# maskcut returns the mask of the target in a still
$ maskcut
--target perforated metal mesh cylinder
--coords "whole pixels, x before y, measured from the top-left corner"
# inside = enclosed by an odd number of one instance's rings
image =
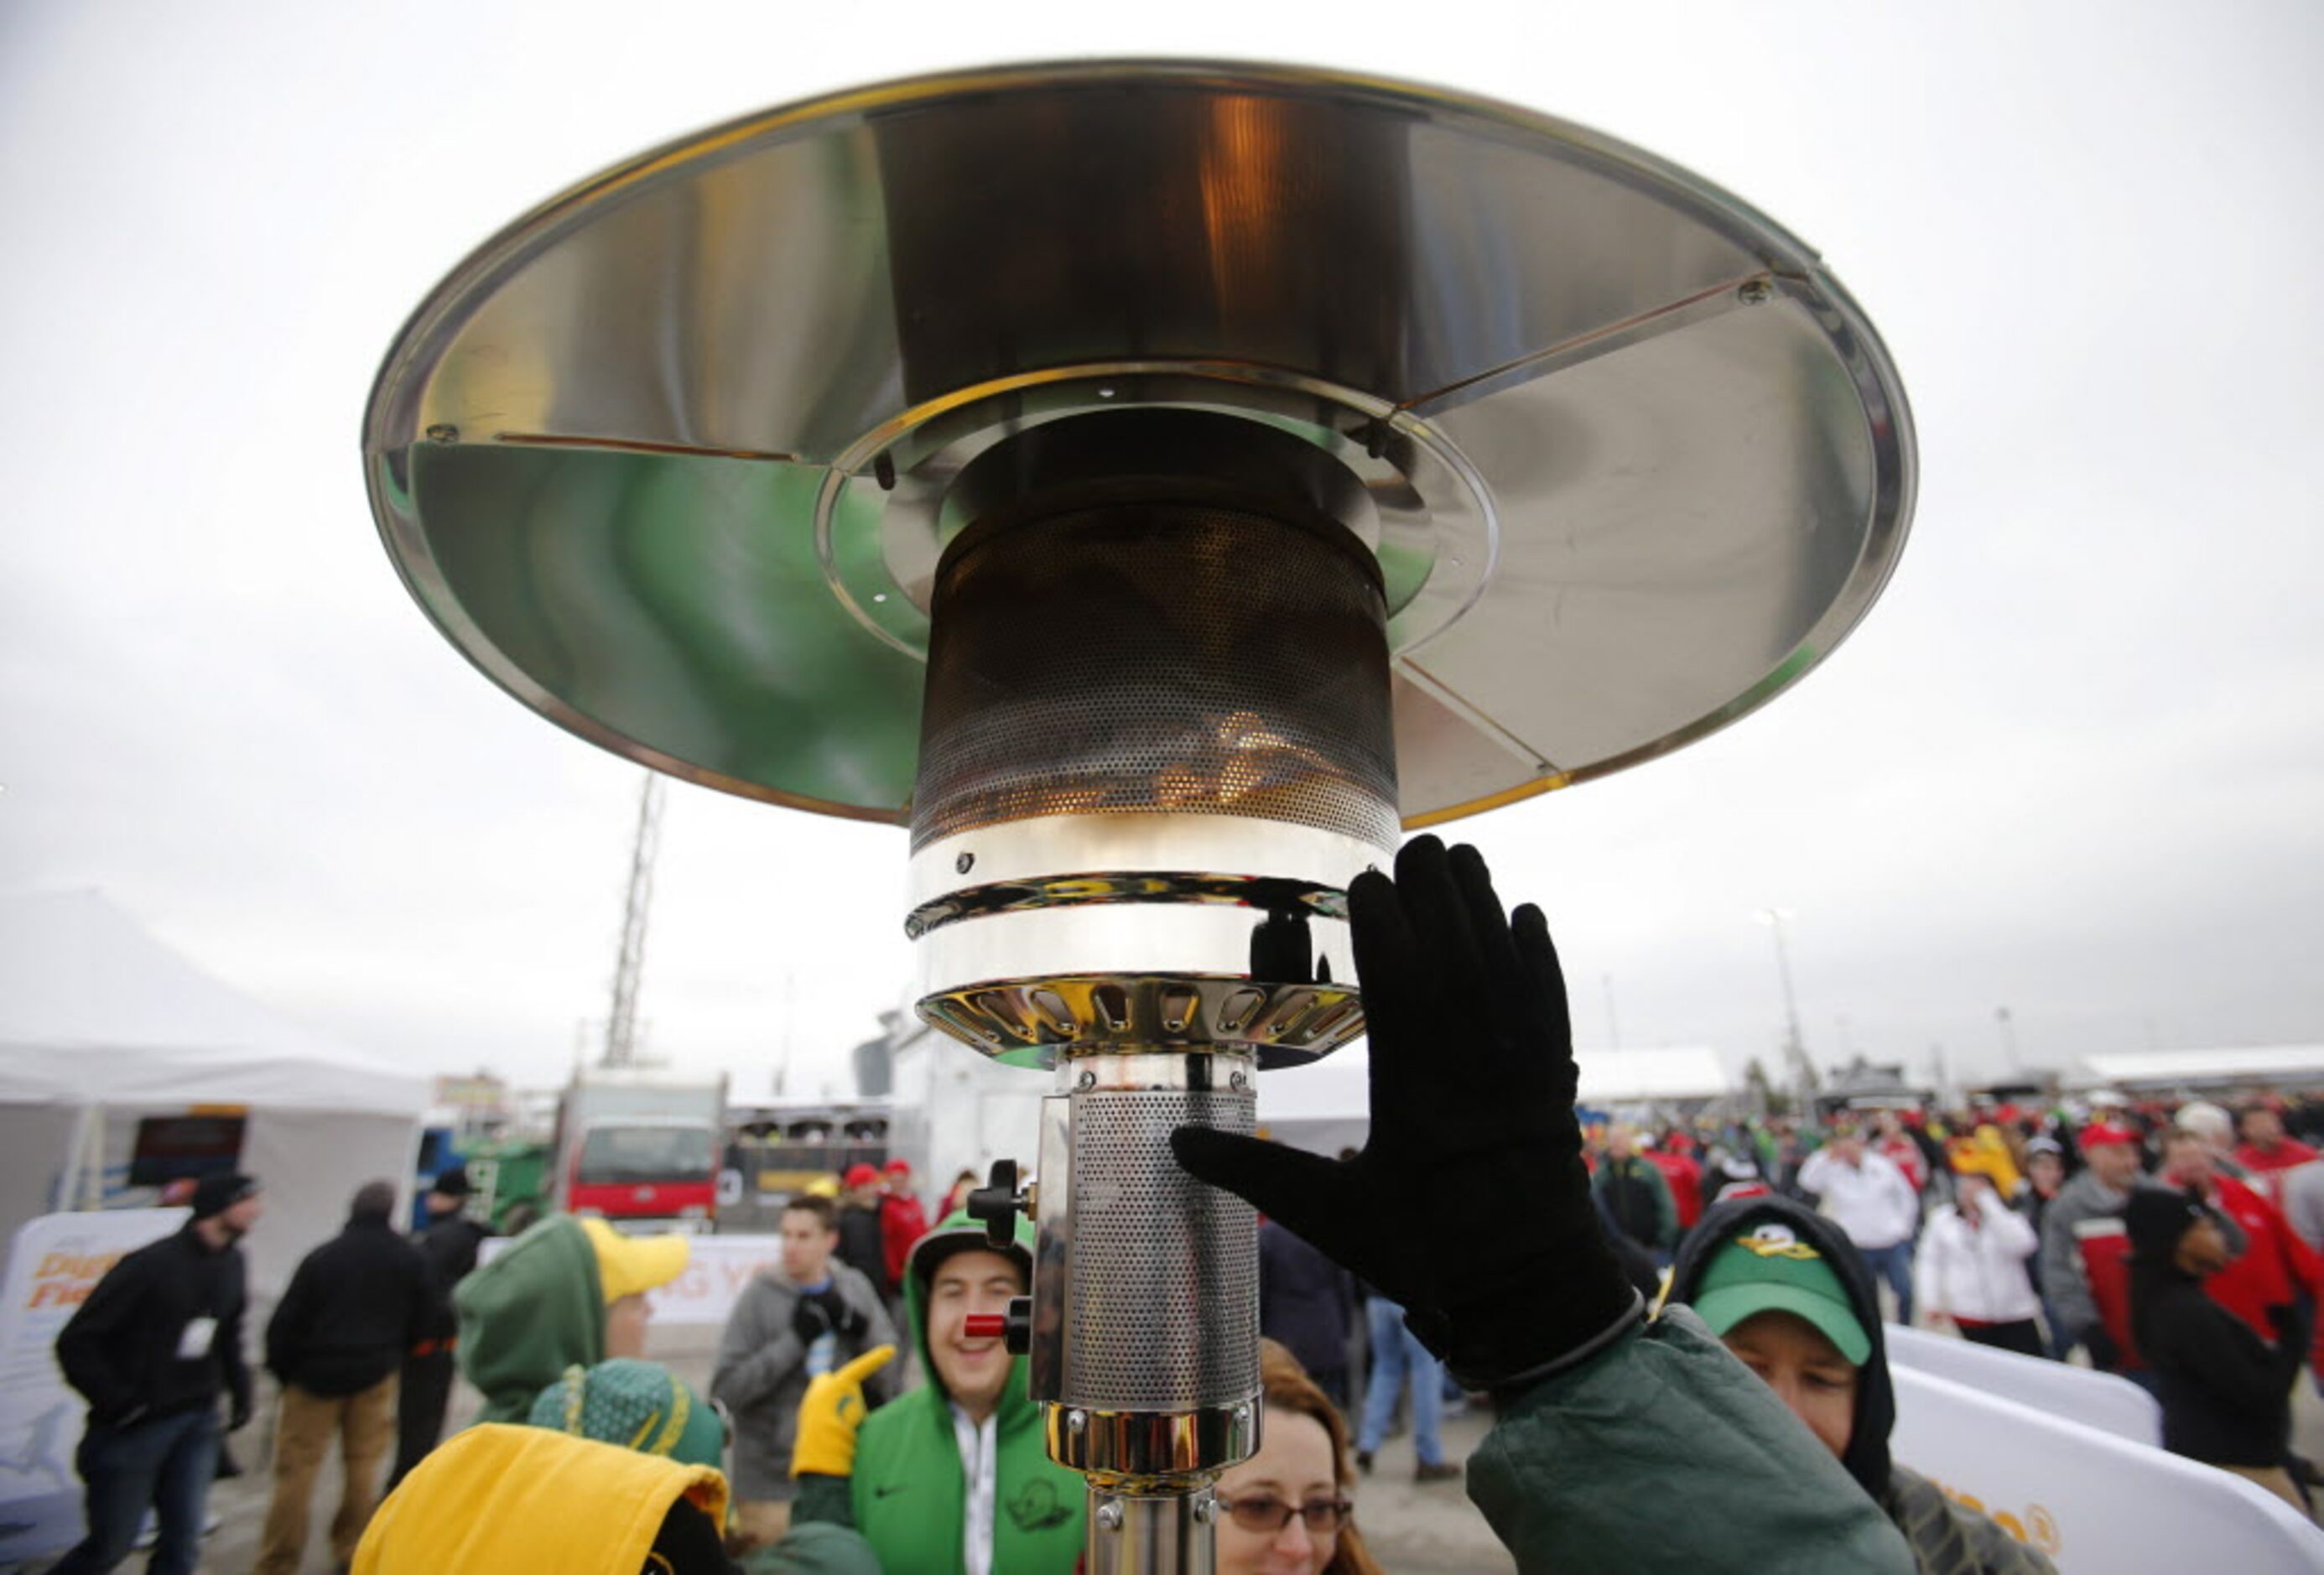
[[[937,570],[913,825],[914,848],[961,833],[1041,815],[1135,811],[1247,816],[1312,826],[1393,847],[1398,825],[1384,605],[1377,565],[1343,527],[1206,502],[1111,502],[1038,516],[983,521],[955,541]]]
[[[1072,1095],[1071,1249],[1066,1264],[1064,1403],[1094,1411],[1179,1413],[1223,1408],[1250,1399],[1257,1390],[1259,1327],[1257,1220],[1250,1204],[1187,1175],[1168,1153],[1170,1131],[1190,1122],[1248,1135],[1255,1128],[1255,1095],[1245,1089],[1096,1089]]]

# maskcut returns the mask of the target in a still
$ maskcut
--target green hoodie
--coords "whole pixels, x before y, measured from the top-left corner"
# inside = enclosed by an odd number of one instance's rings
[[[533,1226],[457,1285],[453,1298],[458,1319],[457,1358],[462,1373],[485,1399],[477,1422],[523,1423],[541,1389],[558,1379],[568,1366],[594,1367],[604,1358],[605,1318],[595,1252],[573,1218],[554,1214]]]
[[[854,1471],[844,1497],[827,1479],[806,1478],[794,1509],[794,1521],[825,1519],[852,1524],[873,1547],[885,1570],[924,1575],[959,1575],[965,1568],[963,1552],[967,1488],[951,1405],[927,1346],[927,1302],[936,1261],[958,1241],[990,1250],[981,1224],[956,1211],[915,1246],[907,1265],[905,1293],[909,1334],[927,1382],[871,1414],[860,1431]],[[1015,1359],[994,1419],[997,1457],[992,1570],[1013,1575],[1069,1575],[1083,1551],[1086,1494],[1081,1476],[1056,1465],[1046,1454],[1039,1408],[1028,1396],[1026,1359]],[[1020,1219],[1016,1238],[1024,1262],[1029,1265],[1033,1244],[1032,1226]]]

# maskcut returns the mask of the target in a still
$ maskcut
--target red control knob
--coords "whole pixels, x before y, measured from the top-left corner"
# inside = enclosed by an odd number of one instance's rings
[[[1029,1349],[1032,1316],[1032,1303],[1030,1297],[1011,1298],[1005,1314],[968,1314],[964,1318],[963,1331],[965,1337],[971,1339],[1000,1338],[1011,1354],[1023,1355]]]

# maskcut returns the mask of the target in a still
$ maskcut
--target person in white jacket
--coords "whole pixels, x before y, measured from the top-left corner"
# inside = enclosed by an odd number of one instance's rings
[[[2001,1200],[1987,1177],[1979,1172],[1956,1171],[1956,1201],[1935,1209],[1924,1228],[1915,1265],[1915,1280],[1925,1312],[1950,1316],[1966,1340],[2036,1357],[2047,1355],[2036,1320],[2039,1303],[2024,1263],[2037,1249],[2039,1240],[2030,1223]]]
[[[1833,1219],[1855,1245],[1877,1278],[1886,1280],[1898,1303],[1897,1321],[1908,1326],[1914,1322],[1913,1239],[1921,1223],[1919,1195],[1903,1172],[1883,1155],[1868,1150],[1860,1134],[1844,1128],[1803,1163],[1797,1176],[1800,1187],[1817,1195],[1822,1212]]]

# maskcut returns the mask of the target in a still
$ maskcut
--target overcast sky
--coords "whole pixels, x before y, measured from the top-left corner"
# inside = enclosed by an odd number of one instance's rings
[[[1512,895],[1543,901],[1563,942],[1584,1045],[1711,1044],[1739,1063],[1781,1044],[1784,1007],[1764,908],[1790,908],[1792,962],[1810,1051],[1998,1072],[2004,1007],[2029,1064],[2108,1049],[2324,1040],[2323,322],[2316,272],[2324,250],[2324,13],[2312,5],[1779,5],[1074,6],[160,6],[14,0],[0,14],[0,888],[97,887],[226,981],[346,1038],[419,1064],[556,1082],[608,998],[640,771],[538,719],[472,671],[405,595],[368,518],[357,420],[380,358],[410,308],[475,244],[538,199],[636,150],[736,113],[867,80],[998,60],[1157,52],[1292,60],[1404,76],[1502,97],[1596,126],[1726,185],[1819,248],[1885,336],[1915,409],[1923,474],[1914,532],[1892,585],[1851,640],[1792,693],[1727,732],[1647,767],[1465,823]],[[642,1000],[652,1047],[679,1062],[728,1065],[752,1096],[788,1048],[795,1090],[844,1082],[844,1052],[904,995],[903,835],[670,786]]]

